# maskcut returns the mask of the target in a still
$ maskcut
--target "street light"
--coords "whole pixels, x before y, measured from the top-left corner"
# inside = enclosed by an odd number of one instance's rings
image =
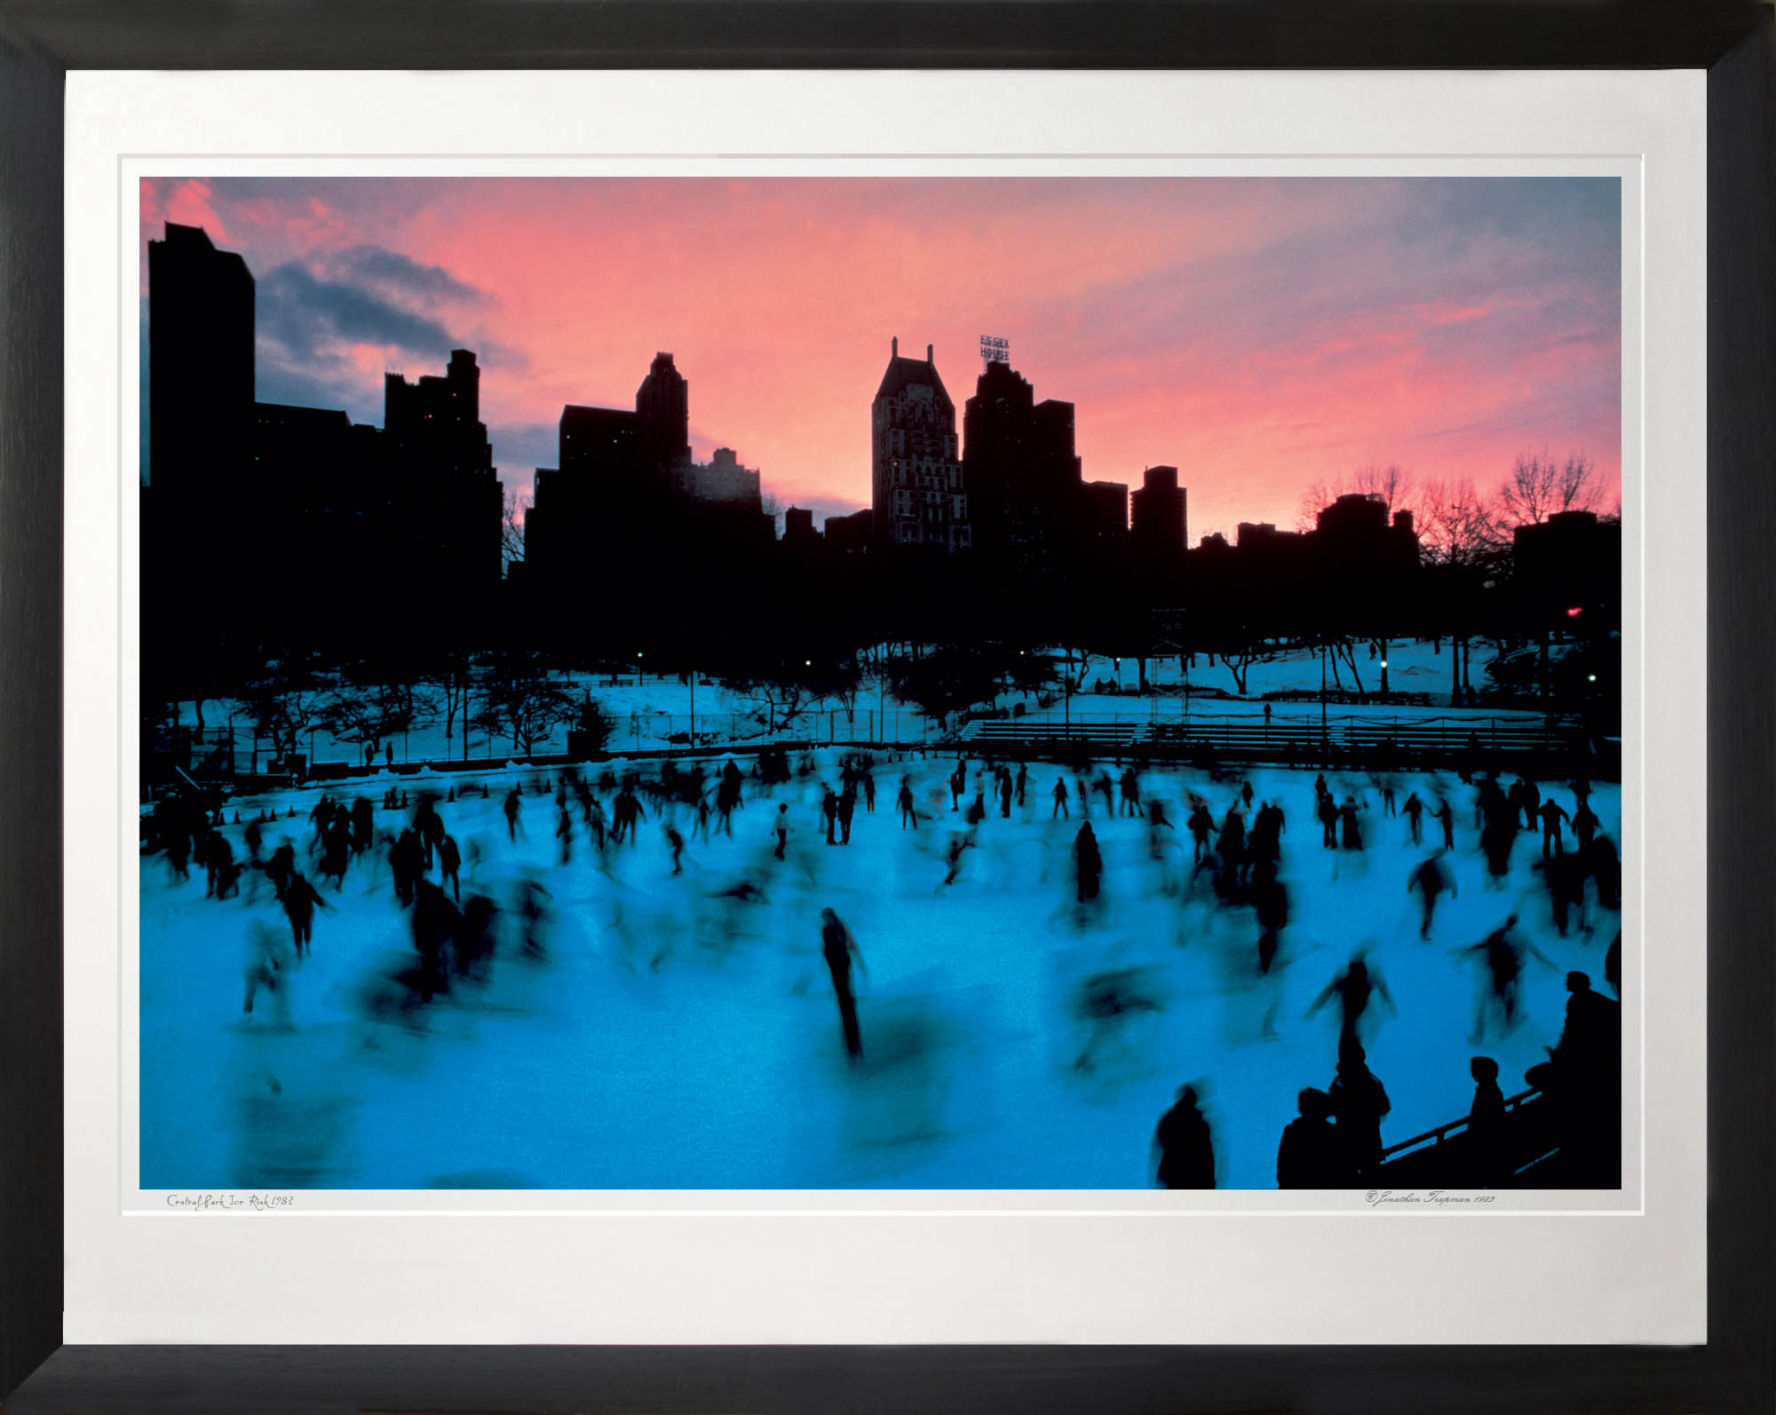
[[[637,660],[637,687],[642,687],[642,663],[643,655],[642,651],[637,651],[635,656]]]
[[[1321,689],[1322,727],[1322,760],[1329,756],[1329,739],[1327,721],[1327,643],[1322,639],[1321,648],[1322,676]]]

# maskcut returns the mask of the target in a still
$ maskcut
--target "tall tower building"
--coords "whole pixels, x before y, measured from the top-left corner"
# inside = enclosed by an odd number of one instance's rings
[[[872,405],[872,489],[873,523],[879,542],[893,546],[932,545],[950,553],[971,548],[971,534],[962,467],[958,454],[955,408],[935,368],[932,345],[923,361],[899,357],[897,337],[891,344],[891,357]]]
[[[1075,451],[1075,405],[1051,399],[1036,404],[1031,384],[1000,359],[991,359],[977,382],[976,394],[965,403],[963,459],[973,545],[980,552],[1011,555],[1023,563],[1034,562],[1072,546],[1080,539],[1083,496],[1081,462]]]
[[[167,222],[163,241],[149,241],[149,480],[159,498],[201,501],[241,495],[248,490],[244,473],[250,462],[255,393],[255,283],[241,255],[216,249],[204,229]]]
[[[640,449],[644,464],[651,471],[659,472],[690,465],[691,453],[688,438],[688,383],[675,367],[672,353],[657,353],[636,395],[636,410],[639,426]]]
[[[1144,470],[1142,487],[1133,490],[1131,536],[1137,547],[1149,553],[1164,555],[1181,555],[1187,544],[1187,490],[1178,485],[1178,468],[1170,466],[1155,466]]]
[[[232,632],[249,619],[258,605],[228,591],[264,552],[265,535],[255,544],[242,530],[276,524],[275,492],[254,469],[255,381],[255,284],[241,255],[216,249],[204,229],[167,222],[163,239],[148,242],[148,452],[141,493],[141,620],[145,694],[175,698],[208,673]]]
[[[978,379],[975,395],[965,403],[963,457],[965,486],[969,499],[972,539],[976,548],[996,553],[1006,548],[1013,534],[1011,501],[1026,477],[1034,440],[1032,386],[1006,363],[993,359]]]
[[[447,567],[455,582],[480,594],[490,593],[503,573],[503,489],[493,465],[487,429],[479,418],[479,367],[471,350],[451,350],[445,375],[424,375],[413,384],[397,373],[386,374],[383,450],[396,474],[396,494],[409,535],[416,573],[436,574]]]

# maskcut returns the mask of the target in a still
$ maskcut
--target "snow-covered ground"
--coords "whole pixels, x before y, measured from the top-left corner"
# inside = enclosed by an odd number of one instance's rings
[[[899,701],[885,685],[869,674],[849,713],[837,703],[815,704],[769,734],[763,700],[700,677],[694,689],[676,677],[626,673],[615,678],[571,674],[564,680],[576,697],[589,692],[617,719],[612,750],[652,751],[686,743],[694,723],[699,742],[742,744],[768,740],[937,742],[944,734],[917,709]],[[1139,696],[1137,663],[1094,656],[1083,664],[1084,689],[1043,709],[1032,694],[1006,693],[997,702],[1008,711],[1021,704],[1030,719],[1061,718],[1137,721],[1261,715],[1265,694],[1319,691],[1322,671],[1319,655],[1297,648],[1251,665],[1245,697],[1235,697],[1231,671],[1201,654],[1190,671],[1175,657],[1149,660],[1148,681],[1155,691]],[[1402,641],[1389,648],[1389,687],[1394,694],[1431,694],[1436,706],[1333,704],[1336,716],[1449,715],[1487,717],[1524,715],[1487,709],[1449,709],[1450,649],[1427,641]],[[522,754],[507,734],[493,736],[471,727],[465,749],[460,720],[449,737],[443,713],[435,711],[390,743],[395,764],[467,759],[499,761]],[[204,703],[203,724],[211,735],[233,722],[243,771],[252,745],[251,723],[235,701],[221,698]],[[300,742],[315,763],[363,762],[363,749],[318,729]],[[538,756],[566,750],[566,726],[545,733],[534,746]],[[1318,718],[1318,703],[1296,701],[1276,705],[1276,717]],[[1481,687],[1491,648],[1475,643],[1470,677]],[[1379,664],[1359,655],[1363,689],[1373,693],[1379,686]],[[179,703],[180,723],[189,729],[198,723],[197,703]],[[1124,691],[1098,692],[1098,685],[1119,683]],[[274,754],[261,742],[260,767]],[[420,687],[419,698],[433,707],[429,690]]]
[[[1032,762],[1028,806],[988,817],[954,884],[943,888],[945,843],[961,826],[943,782],[951,757],[877,763],[877,810],[857,814],[850,846],[825,845],[818,782],[838,778],[827,755],[815,775],[767,792],[750,783],[731,838],[697,839],[683,807],[675,819],[690,842],[678,877],[656,815],[601,868],[582,831],[560,865],[553,800],[530,792],[533,773],[487,776],[491,792],[440,806],[447,827],[479,862],[464,867],[463,892],[491,895],[510,935],[522,880],[545,882],[553,911],[545,958],[529,961],[504,942],[486,987],[462,986],[402,1022],[365,1002],[415,956],[386,871],[354,868],[317,921],[312,956],[244,1016],[242,973],[255,923],[288,932],[263,876],[225,903],[205,899],[202,869],[176,883],[163,856],[144,857],[140,876],[141,1182],[147,1188],[804,1188],[1123,1188],[1149,1185],[1152,1127],[1186,1080],[1204,1091],[1222,1187],[1272,1187],[1277,1142],[1301,1088],[1331,1082],[1338,1025],[1335,1005],[1306,1015],[1318,992],[1364,947],[1398,1009],[1375,1004],[1368,1060],[1394,1101],[1382,1135],[1391,1144],[1467,1111],[1471,1054],[1496,1056],[1507,1095],[1560,1034],[1567,967],[1597,978],[1619,918],[1591,906],[1593,933],[1557,937],[1535,871],[1539,839],[1521,834],[1504,887],[1489,887],[1477,848],[1471,791],[1448,776],[1400,775],[1397,795],[1447,793],[1455,805],[1458,898],[1442,906],[1431,943],[1421,942],[1405,877],[1429,848],[1414,848],[1370,781],[1333,779],[1367,801],[1365,853],[1326,851],[1312,815],[1312,773],[1258,769],[1249,781],[1288,814],[1282,866],[1293,908],[1276,972],[1257,975],[1253,913],[1174,889],[1189,860],[1189,839],[1152,862],[1144,823],[1091,810],[1107,864],[1102,909],[1082,918],[1074,901],[1070,852],[1079,819],[1051,820],[1055,766]],[[1510,1036],[1469,1045],[1481,975],[1470,946],[1515,911],[1548,961],[1526,964],[1523,1020]],[[848,921],[868,968],[858,1001],[865,1058],[848,1066],[819,940],[823,906]],[[230,802],[247,819],[268,804],[284,819],[266,830],[266,852],[287,834],[309,876],[310,789]],[[1202,792],[1219,818],[1239,786],[1180,769],[1149,771],[1142,783],[1182,828],[1186,790]],[[1095,1039],[1078,1006],[1085,979],[1122,969],[1127,992],[1155,1004],[1114,1017]],[[934,820],[903,830],[893,804],[903,771]],[[499,808],[508,780],[525,780],[521,835],[509,842]],[[1619,840],[1619,787],[1599,786],[1591,799],[1607,833]],[[772,859],[771,822],[783,802],[793,825],[787,861]],[[752,903],[722,893],[744,878],[764,892]],[[378,810],[377,828],[399,828],[410,812]]]

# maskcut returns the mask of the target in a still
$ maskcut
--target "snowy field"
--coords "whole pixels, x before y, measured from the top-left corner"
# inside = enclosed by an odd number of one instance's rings
[[[765,703],[756,697],[701,678],[695,689],[675,678],[629,672],[616,678],[568,674],[563,681],[575,696],[589,692],[617,719],[611,749],[642,752],[685,743],[694,721],[700,741],[760,742],[780,736],[795,740],[884,740],[906,743],[940,740],[940,729],[867,672],[850,714],[831,702],[810,707],[777,733],[766,733]],[[1030,721],[1061,718],[1135,721],[1245,717],[1263,713],[1265,693],[1319,692],[1322,665],[1317,654],[1297,648],[1251,664],[1245,697],[1233,696],[1235,682],[1228,669],[1201,656],[1188,673],[1176,657],[1149,660],[1148,681],[1157,691],[1138,696],[1136,662],[1094,656],[1084,664],[1084,689],[1043,709],[1032,694],[1002,693],[997,705],[1008,711],[1021,704]],[[1389,687],[1394,694],[1431,694],[1433,707],[1335,703],[1330,710],[1336,717],[1437,715],[1509,718],[1534,715],[1483,708],[1449,708],[1451,650],[1428,641],[1401,641],[1389,648]],[[436,712],[390,743],[396,764],[465,759],[461,725],[447,738],[443,713]],[[206,700],[202,720],[210,734],[234,721],[244,770],[252,739],[250,721],[233,699]],[[316,763],[363,762],[362,748],[336,740],[322,727],[299,743]],[[470,729],[466,758],[502,761],[520,753],[506,734],[491,739],[481,728]],[[1294,701],[1275,705],[1278,721],[1294,717],[1318,721],[1318,702]],[[1493,647],[1475,643],[1471,668],[1472,683],[1483,687]],[[537,755],[566,750],[566,726],[558,726],[537,740]],[[1378,663],[1359,655],[1363,688],[1373,693],[1379,686]],[[179,722],[188,729],[198,726],[197,703],[178,704]],[[1124,691],[1098,692],[1098,685],[1119,683]],[[259,766],[274,754],[261,741]],[[422,686],[418,697],[429,704],[432,695]]]
[[[825,844],[820,781],[839,781],[836,760],[769,793],[749,778],[732,837],[698,838],[683,806],[684,872],[675,877],[663,823],[651,807],[636,842],[597,855],[575,818],[571,860],[560,864],[554,799],[533,793],[534,772],[487,775],[490,791],[438,807],[466,856],[461,891],[493,898],[504,934],[489,977],[404,1014],[389,1008],[392,974],[416,961],[386,865],[355,864],[316,921],[312,955],[243,1015],[243,971],[255,922],[289,933],[265,876],[249,870],[237,899],[206,900],[201,867],[179,883],[160,853],[142,859],[140,966],[141,1184],[147,1188],[1130,1188],[1150,1185],[1153,1125],[1185,1081],[1203,1090],[1222,1188],[1273,1187],[1277,1142],[1301,1088],[1332,1081],[1339,1022],[1335,1002],[1307,1016],[1316,995],[1365,947],[1395,1004],[1371,1006],[1368,1061],[1394,1102],[1381,1134],[1391,1144],[1467,1112],[1470,1055],[1494,1055],[1508,1096],[1561,1033],[1566,968],[1601,976],[1620,919],[1589,902],[1590,931],[1558,937],[1538,872],[1540,835],[1519,834],[1507,879],[1489,883],[1477,846],[1472,790],[1448,776],[1399,774],[1396,797],[1447,795],[1455,807],[1457,897],[1440,908],[1431,942],[1422,942],[1406,876],[1440,832],[1428,817],[1420,848],[1368,779],[1331,779],[1364,801],[1365,852],[1327,851],[1313,815],[1313,773],[1268,768],[1218,783],[1187,769],[1148,771],[1143,794],[1163,800],[1179,837],[1152,860],[1146,823],[1090,807],[1107,867],[1100,906],[1083,914],[1075,901],[1071,850],[1080,819],[1051,820],[1055,766],[1032,762],[1027,804],[1002,820],[995,805],[947,888],[945,846],[963,826],[945,784],[952,757],[876,763],[876,811],[858,810],[849,846]],[[1258,975],[1254,912],[1190,887],[1186,792],[1201,793],[1219,821],[1243,780],[1287,813],[1281,865],[1293,908],[1273,974]],[[1469,1044],[1483,973],[1471,946],[1515,912],[1545,959],[1526,962],[1523,1017],[1511,1035]],[[858,987],[863,1059],[849,1064],[819,942],[822,907],[848,922],[868,970]],[[271,806],[264,853],[288,836],[304,873],[317,882],[307,817],[319,790],[231,801],[244,820]],[[517,900],[528,877],[550,891],[544,955],[527,959],[515,945]],[[1079,1004],[1088,978],[1114,972],[1137,1006],[1095,1023]],[[930,821],[903,830],[893,804],[903,771]],[[1604,832],[1619,841],[1619,787],[1600,785],[1591,798]],[[520,835],[509,842],[500,802],[513,779],[525,782]],[[789,804],[788,858],[772,858],[777,804]],[[400,829],[412,811],[377,809],[377,830]],[[725,893],[744,879],[761,891],[754,900]],[[361,784],[379,805],[390,776]],[[237,860],[247,857],[240,826],[228,826]],[[1570,812],[1571,789],[1543,784]]]

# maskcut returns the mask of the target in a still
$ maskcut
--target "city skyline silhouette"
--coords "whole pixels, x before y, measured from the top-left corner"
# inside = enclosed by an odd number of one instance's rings
[[[1139,486],[1147,466],[1176,465],[1191,493],[1193,539],[1248,520],[1296,528],[1303,488],[1367,465],[1399,464],[1423,476],[1496,482],[1517,453],[1584,451],[1609,487],[1619,486],[1619,197],[1613,179],[1075,181],[772,179],[744,183],[523,179],[502,182],[179,178],[143,182],[144,299],[147,243],[165,220],[204,226],[219,247],[240,252],[259,282],[258,397],[265,402],[344,409],[355,423],[379,423],[383,371],[429,372],[460,346],[479,355],[495,466],[524,505],[535,468],[551,466],[562,405],[624,406],[652,353],[669,349],[696,392],[689,437],[698,462],[730,447],[778,503],[839,515],[870,504],[867,400],[891,336],[925,347],[960,403],[981,368],[980,336],[1009,337],[1011,364],[1045,396],[1074,402],[1085,480]]]

